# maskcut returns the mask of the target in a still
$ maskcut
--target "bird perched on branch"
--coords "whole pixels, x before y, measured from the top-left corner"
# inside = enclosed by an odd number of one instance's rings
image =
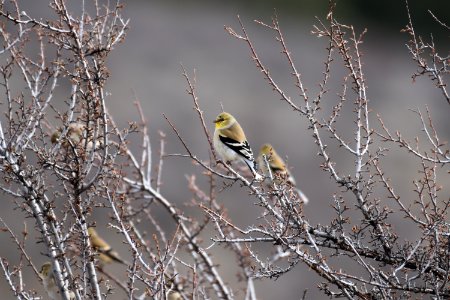
[[[172,290],[167,293],[167,299],[170,300],[181,300],[183,299],[180,293],[176,291],[172,291]]]
[[[249,168],[256,180],[262,177],[257,173],[253,153],[242,128],[235,118],[230,113],[223,112],[218,115],[214,121],[215,125],[215,129],[213,141],[214,147],[221,158],[228,163],[233,161],[244,162]]]
[[[84,125],[80,123],[72,123],[68,125],[68,131],[66,137],[73,145],[75,145],[79,144],[82,140],[84,136],[83,137],[83,133],[85,130],[85,125]],[[59,129],[52,134],[51,138],[51,142],[54,144],[58,142],[60,138],[62,131],[63,130]],[[68,145],[68,141],[64,141],[62,146],[67,147]]]
[[[74,122],[69,124],[67,133],[64,140],[60,142],[64,148],[68,148],[70,145],[75,146],[80,145],[84,146],[87,137],[88,141],[86,147],[87,150],[91,150],[94,145],[93,141],[94,139],[92,136],[88,138],[88,131],[86,125],[81,123]],[[58,129],[52,134],[51,138],[51,142],[54,144],[58,143],[61,137],[62,129]],[[97,138],[95,144],[95,148],[99,148],[102,144],[101,139]]]
[[[48,294],[49,298],[53,300],[60,300],[61,298],[59,287],[57,286],[52,268],[52,264],[49,262],[45,262],[41,267],[39,274],[42,280],[44,288]],[[69,291],[69,295],[70,299],[75,299],[75,294],[71,291]]]
[[[286,182],[296,189],[302,202],[306,204],[310,201],[308,199],[302,191],[296,188],[296,182],[294,178],[290,172],[282,158],[278,154],[270,144],[264,144],[261,148],[257,160],[259,168],[264,175],[272,179],[278,185],[282,184]]]
[[[112,262],[113,261],[127,265],[127,263],[123,260],[122,260],[117,252],[113,250],[111,246],[102,238],[101,238],[93,227],[89,227],[88,230],[89,238],[93,249],[97,251],[99,254],[99,261],[103,264],[107,264]]]
[[[183,299],[180,293],[175,286],[174,277],[176,276],[171,277],[164,273],[165,282],[165,286],[167,290],[166,292],[166,296],[167,300],[181,300]]]

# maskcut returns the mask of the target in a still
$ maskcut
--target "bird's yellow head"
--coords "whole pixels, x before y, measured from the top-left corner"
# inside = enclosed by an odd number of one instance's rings
[[[50,262],[45,262],[41,267],[41,268],[40,272],[43,277],[48,277],[51,272],[52,268],[52,266]]]
[[[223,112],[219,114],[214,121],[216,129],[223,129],[229,127],[235,123],[236,121],[234,117],[230,114],[226,112]]]
[[[260,155],[264,155],[268,158],[273,155],[274,151],[272,145],[268,144],[264,144],[261,148],[260,151]]]

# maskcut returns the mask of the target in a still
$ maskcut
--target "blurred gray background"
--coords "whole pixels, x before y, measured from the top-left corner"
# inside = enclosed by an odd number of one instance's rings
[[[138,121],[138,114],[133,102],[136,97],[141,102],[149,127],[156,159],[158,148],[158,130],[167,134],[166,153],[184,153],[183,149],[163,117],[163,113],[172,120],[193,151],[202,159],[208,160],[208,146],[181,73],[181,62],[190,73],[196,69],[199,102],[204,112],[209,130],[213,132],[213,119],[221,111],[220,103],[239,120],[254,151],[258,152],[260,145],[269,141],[287,161],[300,187],[310,198],[310,203],[304,210],[312,224],[327,223],[333,215],[331,206],[333,193],[342,194],[350,207],[354,198],[342,191],[319,166],[321,161],[306,122],[292,111],[266,83],[251,59],[246,44],[227,35],[224,25],[240,30],[236,15],[240,16],[262,59],[281,86],[300,104],[289,68],[272,33],[252,21],[258,19],[270,23],[275,8],[287,42],[310,95],[314,97],[324,69],[327,41],[311,35],[316,16],[325,21],[329,1],[297,1],[125,1],[124,15],[132,21],[126,39],[109,57],[110,77],[107,85],[110,112],[120,127],[125,127],[129,121]],[[339,1],[335,15],[342,23],[354,24],[357,32],[369,29],[361,47],[372,115],[372,126],[379,129],[376,114],[380,115],[392,132],[398,130],[411,140],[417,135],[424,141],[419,120],[410,109],[430,110],[442,141],[448,141],[450,135],[449,106],[428,78],[420,78],[413,83],[411,75],[417,69],[405,46],[408,36],[400,31],[408,22],[404,1]],[[315,288],[320,279],[304,265],[298,265],[294,271],[276,280],[256,281],[258,299],[298,299],[305,288],[309,290],[308,299],[326,298]],[[202,183],[201,170],[187,159],[167,158],[164,164],[162,193],[179,207],[193,214],[198,214],[198,210],[182,205],[192,197],[188,190],[185,175],[195,173]],[[410,8],[417,31],[429,40],[431,31],[442,54],[448,53],[448,33],[433,21],[426,9],[430,9],[447,24],[450,4],[443,1],[410,1]],[[392,146],[389,155],[382,164],[405,203],[414,198],[412,181],[421,177],[417,170],[421,162],[406,155],[404,151]],[[254,224],[261,211],[253,205],[254,199],[248,197],[246,190],[236,187],[219,195],[219,202],[227,208],[230,218],[242,226]],[[209,251],[214,253],[226,280],[232,285],[236,282],[234,258],[230,251],[216,246]],[[354,159],[330,141],[329,148],[341,174],[352,174]],[[336,93],[340,92],[343,74],[339,66],[330,81],[331,89],[323,103],[328,112],[338,99]],[[346,103],[347,107],[338,127],[346,138],[352,139],[352,97]],[[403,239],[414,239],[418,233],[400,216],[391,220]],[[23,3],[23,8],[32,16],[48,15],[46,1]],[[116,246],[125,258],[129,255],[114,231],[100,226],[99,231]],[[108,223],[108,213],[99,209],[96,213],[99,225]],[[106,266],[123,279],[126,275],[123,266]],[[2,247],[0,256],[14,257],[14,248]],[[382,202],[396,207],[381,189],[378,195]],[[70,95],[69,87],[62,86],[58,96],[67,99]],[[35,278],[31,273],[25,275],[24,281],[31,286]],[[3,246],[11,244],[5,233],[0,236]],[[37,261],[46,259],[39,253],[41,245],[33,255]],[[440,195],[447,200],[450,190],[446,185]],[[126,299],[125,295],[119,292],[108,299]],[[449,181],[443,171],[440,180],[442,185]],[[13,224],[18,222],[2,213],[3,218]],[[243,293],[236,288],[236,299],[243,299]],[[30,229],[34,226],[33,220],[26,220]],[[8,294],[2,282],[3,295]]]

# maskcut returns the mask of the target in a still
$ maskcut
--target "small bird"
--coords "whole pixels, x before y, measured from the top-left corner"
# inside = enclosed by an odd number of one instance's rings
[[[55,281],[55,280],[52,268],[52,264],[49,262],[45,262],[41,267],[41,269],[39,273],[39,275],[42,279],[44,288],[48,294],[49,298],[53,300],[60,300],[61,298],[60,291]],[[70,299],[75,299],[75,294],[71,291],[69,291],[69,295]]]
[[[170,276],[164,273],[165,282],[165,286],[167,290],[166,293],[166,298],[169,300],[181,300],[183,299],[180,293],[175,287],[174,277],[170,277]]]
[[[285,182],[289,183],[293,187],[295,187],[303,203],[308,204],[309,200],[302,191],[296,188],[296,182],[294,178],[290,172],[282,158],[278,154],[270,144],[264,144],[261,148],[257,160],[258,165],[261,171],[264,175],[269,177],[269,171],[271,172],[273,180],[276,184],[281,184]]]
[[[127,265],[125,261],[121,259],[118,253],[112,249],[112,248],[106,241],[101,238],[93,227],[89,227],[88,229],[88,233],[92,247],[95,250],[99,253],[99,260],[102,264],[106,264],[110,263],[114,261]]]
[[[167,292],[167,300],[181,300],[183,299],[180,293],[176,291],[172,290],[171,290]]]
[[[72,123],[68,125],[68,130],[66,138],[74,145],[76,145],[80,143],[83,139],[84,138],[83,134],[85,130],[85,125],[84,125],[80,123]],[[58,142],[61,135],[62,131],[63,130],[59,129],[52,134],[51,138],[51,142],[54,144]],[[69,146],[68,141],[64,141],[63,144],[64,148]]]
[[[80,145],[84,146],[86,139],[88,131],[85,124],[75,122],[68,125],[68,131],[65,140],[62,141],[62,146],[67,149],[71,143],[74,146]],[[55,145],[59,141],[62,131],[63,130],[59,129],[52,134],[51,138],[51,142]],[[88,141],[86,150],[90,151],[94,146],[93,137],[88,137]],[[98,148],[102,145],[101,139],[97,138],[95,143],[95,147]]]
[[[257,173],[253,153],[247,140],[244,132],[242,128],[235,118],[230,114],[226,112],[223,112],[218,115],[214,121],[215,125],[215,129],[213,141],[214,147],[221,158],[227,162],[227,163],[235,161],[242,161],[246,163],[256,180],[262,177]]]

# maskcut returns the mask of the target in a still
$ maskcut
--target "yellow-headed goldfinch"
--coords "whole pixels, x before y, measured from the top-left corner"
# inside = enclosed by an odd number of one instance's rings
[[[290,172],[282,158],[281,158],[270,144],[264,144],[261,148],[257,160],[258,166],[261,171],[265,176],[269,176],[269,171],[271,172],[273,180],[276,184],[280,184],[284,182],[288,182],[290,184],[294,187],[296,187],[296,183],[294,178]],[[297,189],[299,196],[303,203],[308,204],[309,200],[301,190]]]
[[[99,261],[104,264],[110,263],[113,261],[115,261],[126,265],[126,261],[125,263],[120,257],[118,253],[112,249],[112,248],[105,240],[101,238],[93,227],[89,227],[88,232],[91,244],[93,249],[97,251],[99,254]]]
[[[256,172],[256,168],[253,153],[246,138],[245,134],[242,128],[235,118],[230,114],[225,112],[221,112],[214,121],[215,125],[215,129],[213,141],[214,147],[221,158],[226,162],[241,161],[245,162],[256,179],[262,177]]]
[[[59,300],[63,297],[61,297],[59,289],[55,281],[55,280],[52,268],[52,264],[49,262],[45,262],[41,267],[39,274],[42,280],[44,288],[48,294],[49,298],[53,300]],[[75,294],[71,291],[69,291],[70,300],[71,299],[75,299]]]

